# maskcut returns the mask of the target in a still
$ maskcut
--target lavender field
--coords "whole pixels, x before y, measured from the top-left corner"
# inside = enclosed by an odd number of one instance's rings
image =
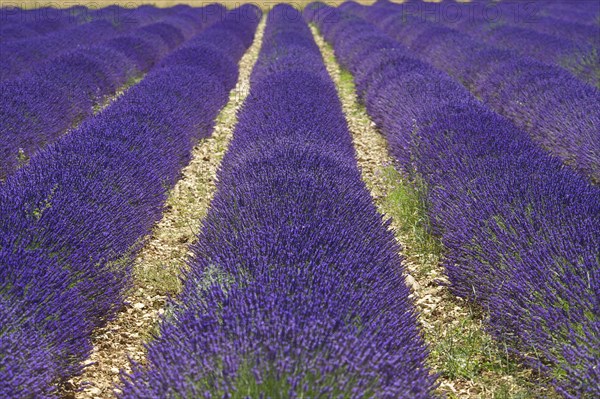
[[[56,399],[311,398],[600,398],[600,3],[594,1],[542,0],[377,2],[219,4],[1,4],[0,25],[0,398],[51,398]]]

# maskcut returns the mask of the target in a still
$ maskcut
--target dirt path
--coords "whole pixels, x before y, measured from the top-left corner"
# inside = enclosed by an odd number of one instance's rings
[[[86,364],[90,364],[82,375],[69,381],[68,390],[64,392],[63,397],[81,399],[111,398],[115,396],[115,384],[119,382],[120,369],[130,371],[128,358],[143,362],[145,354],[144,343],[157,329],[157,323],[164,310],[167,297],[176,294],[180,288],[179,273],[185,266],[189,247],[196,239],[216,188],[215,179],[217,170],[231,138],[237,119],[236,113],[243,103],[249,91],[249,76],[259,53],[265,22],[264,17],[258,27],[254,42],[240,62],[240,73],[236,87],[230,95],[230,100],[217,118],[215,129],[211,137],[201,140],[193,150],[191,162],[182,170],[182,177],[170,192],[162,219],[154,228],[136,259],[134,266],[134,286],[126,300],[126,305],[113,321],[98,331],[93,339],[94,349]]]
[[[433,371],[440,374],[438,394],[454,398],[525,398],[558,397],[553,391],[532,382],[532,371],[519,366],[513,359],[508,358],[484,330],[481,312],[453,295],[440,283],[445,281],[444,271],[440,261],[442,250],[441,244],[426,232],[427,217],[422,189],[413,182],[409,182],[395,169],[384,138],[370,119],[365,109],[357,100],[352,76],[341,68],[335,58],[332,48],[323,40],[315,26],[311,26],[312,32],[324,58],[328,70],[336,85],[357,153],[358,164],[365,182],[380,212],[392,220],[392,226],[397,239],[402,245],[407,270],[406,279],[411,287],[424,337],[431,351],[429,364]]]

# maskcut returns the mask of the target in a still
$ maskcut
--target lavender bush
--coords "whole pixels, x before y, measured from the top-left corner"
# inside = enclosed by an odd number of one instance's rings
[[[177,49],[169,62],[149,73],[146,78],[102,112],[42,151],[0,187],[0,213],[3,217],[0,230],[0,398],[56,398],[55,384],[81,371],[81,362],[91,351],[90,337],[94,329],[108,320],[120,308],[129,280],[132,258],[140,242],[160,216],[168,190],[175,182],[182,166],[189,161],[192,147],[198,139],[209,135],[218,112],[227,101],[232,78],[215,69],[214,59],[190,64],[176,61]],[[206,46],[224,26],[238,35],[244,44],[253,36],[258,18],[229,21],[244,11],[255,7],[245,6],[226,15],[229,20],[214,25],[190,40],[186,46]],[[222,40],[218,51],[211,56],[236,63],[241,49]],[[237,68],[227,72],[237,75]]]
[[[157,62],[187,39],[221,18],[223,7],[210,6],[200,9],[190,9],[141,27],[131,32],[89,47],[81,47],[48,60],[17,80],[0,83],[1,98],[0,105],[0,180],[4,180],[41,148],[51,143],[72,127],[93,114],[95,107],[130,80],[152,68]]]
[[[597,48],[600,44],[598,36],[598,25],[587,25],[585,20],[579,21],[568,21],[560,19],[560,15],[553,15],[547,11],[547,6],[552,3],[557,4],[559,2],[517,0],[496,2],[485,0],[479,0],[468,3],[460,3],[453,0],[442,0],[441,5],[441,15],[446,17],[446,22],[462,25],[485,19],[491,24],[505,24],[522,28],[583,44],[591,45]],[[600,11],[600,7],[595,0],[585,0],[574,2],[559,0],[563,3],[568,4],[568,11],[583,11],[584,15],[588,17]],[[425,10],[425,7],[417,7],[417,9]]]
[[[431,220],[445,247],[444,265],[454,293],[481,305],[488,315],[488,330],[513,353],[537,370],[546,373],[558,391],[568,398],[600,397],[600,246],[600,188],[592,185],[534,144],[528,135],[478,101],[461,85],[445,74],[418,60],[405,48],[369,23],[351,14],[316,3],[305,8],[305,16],[317,24],[327,40],[332,44],[340,61],[354,74],[359,96],[387,139],[392,153],[408,175],[418,174],[427,184]]]
[[[582,0],[575,2],[560,0],[543,0],[539,2],[540,14],[543,15],[551,16],[558,19],[571,22],[582,23],[588,25],[597,27],[600,23],[600,4],[593,0]]]
[[[442,23],[472,36],[498,48],[514,51],[522,55],[531,57],[543,62],[559,66],[569,71],[586,83],[600,87],[600,60],[598,52],[600,45],[600,29],[587,26],[566,22],[550,18],[539,17],[534,9],[536,5],[529,2],[504,2],[493,6],[486,4],[482,9],[480,4],[462,4],[455,11],[456,18],[436,18]],[[558,31],[565,31],[570,32],[574,32],[568,36],[583,39],[574,41],[556,33]],[[450,2],[446,1],[441,4],[442,8]]]
[[[367,7],[349,2],[341,7],[373,22],[392,38],[403,44],[422,60],[450,74],[495,111],[507,117],[520,128],[529,132],[536,142],[569,165],[576,169],[596,183],[600,182],[600,90],[583,83],[560,68],[487,45],[453,29],[405,14],[395,5],[388,3]]]
[[[78,46],[89,46],[122,34],[166,16],[172,13],[172,9],[160,9],[141,7],[120,18],[118,13],[114,14],[102,9],[90,16],[84,17],[82,23],[73,24],[65,29],[60,29],[50,34],[43,36],[37,36],[22,40],[10,41],[2,44],[2,57],[0,61],[0,81],[12,80],[35,67],[41,62]]]
[[[89,11],[87,7],[80,9],[64,9],[46,8],[42,7],[34,10],[9,10],[5,8],[0,9],[0,43],[4,44],[18,40],[29,39],[35,37],[39,37],[71,27],[82,22]]]

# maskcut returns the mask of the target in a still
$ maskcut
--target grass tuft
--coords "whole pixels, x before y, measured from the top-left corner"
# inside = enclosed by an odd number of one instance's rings
[[[389,166],[383,170],[385,183],[388,187],[388,192],[382,204],[386,214],[398,221],[396,227],[401,235],[404,246],[404,255],[419,266],[420,274],[428,275],[434,266],[439,264],[442,256],[443,246],[440,240],[431,233],[431,227],[428,210],[427,193],[427,186],[421,179],[417,177],[411,181],[403,176],[393,166]]]

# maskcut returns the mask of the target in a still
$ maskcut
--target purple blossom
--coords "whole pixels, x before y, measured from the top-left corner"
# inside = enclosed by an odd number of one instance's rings
[[[211,133],[214,119],[228,99],[230,77],[220,74],[209,65],[199,68],[175,62],[150,72],[145,79],[95,117],[87,120],[78,128],[47,147],[0,186],[0,265],[0,398],[56,397],[55,384],[80,372],[82,362],[91,350],[90,338],[94,329],[109,320],[122,305],[126,289],[129,285],[132,260],[141,240],[160,217],[167,193],[178,177],[181,167],[189,161],[191,149],[197,140]],[[257,21],[249,21],[235,31],[245,43],[247,35],[253,36]],[[231,57],[224,45],[215,57]],[[202,43],[202,33],[190,40]],[[207,28],[207,37],[214,37]]]
[[[537,146],[526,133],[476,99],[459,83],[446,74],[416,59],[416,55],[368,22],[342,10],[366,16],[368,20],[378,21],[377,16],[390,15],[390,10],[347,3],[338,9],[315,3],[305,8],[305,16],[316,23],[344,65],[354,74],[360,98],[388,141],[392,153],[408,176],[420,175],[427,183],[429,214],[436,234],[440,236],[445,247],[444,264],[454,293],[478,303],[489,314],[488,329],[500,341],[532,367],[547,373],[560,393],[569,398],[600,396],[600,296],[600,190]],[[417,38],[426,46],[424,37],[430,38],[431,47],[450,56],[458,37],[446,28],[422,30],[423,25],[395,25],[388,21],[381,22],[389,29],[402,29],[407,41]],[[477,62],[477,52],[457,56]],[[449,65],[459,65],[452,60],[445,59]],[[380,44],[372,46],[378,35]]]
[[[216,5],[197,10],[186,10],[174,15],[89,47],[80,47],[61,54],[33,68],[19,79],[0,82],[2,97],[0,104],[0,136],[3,140],[0,146],[0,179],[4,179],[13,173],[40,149],[54,141],[68,130],[93,114],[95,107],[129,80],[142,73],[147,71],[179,45],[189,38],[191,31],[198,32],[214,23],[219,17],[214,9],[223,10]],[[191,25],[190,17],[196,24]]]
[[[362,7],[355,3],[349,2],[340,7],[361,15],[374,23],[392,38],[397,40],[413,52],[416,57],[450,74],[495,111],[510,119],[515,125],[526,131],[545,149],[582,173],[596,183],[600,181],[600,90],[582,82],[561,68],[543,63],[533,59],[520,56],[514,52],[493,47],[463,33],[436,23],[409,15],[391,3],[383,3],[374,7]]]

